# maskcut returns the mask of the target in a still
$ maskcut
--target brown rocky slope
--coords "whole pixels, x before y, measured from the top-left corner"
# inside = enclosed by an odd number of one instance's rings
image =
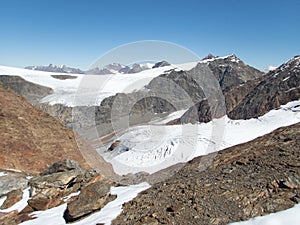
[[[75,141],[75,136],[73,132],[62,125],[55,119],[49,115],[36,109],[22,97],[10,89],[5,87],[0,82],[0,169],[16,169],[30,173],[36,173],[41,171],[48,166],[57,161],[64,159],[73,159],[85,164],[87,158],[93,165],[93,161],[99,164],[94,167],[104,168],[108,171],[112,171],[111,166],[103,161],[99,155],[93,153],[92,149],[78,138]],[[78,145],[86,150],[85,160],[79,150]]]
[[[300,122],[299,124],[281,128],[269,134],[256,139],[250,142],[229,148],[220,152],[214,157],[213,162],[208,164],[203,171],[203,165],[210,160],[211,155],[196,158],[189,162],[176,174],[163,182],[157,183],[147,190],[139,194],[137,198],[123,205],[123,213],[114,220],[112,224],[198,224],[226,224],[230,222],[246,220],[252,217],[268,214],[289,208],[300,201]]]

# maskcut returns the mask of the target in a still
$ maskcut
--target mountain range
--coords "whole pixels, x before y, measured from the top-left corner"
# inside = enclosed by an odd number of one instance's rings
[[[76,68],[69,67],[65,65],[58,66],[51,64],[47,66],[28,66],[24,69],[39,71],[51,72],[56,73],[78,74],[90,74],[101,75],[110,74],[123,73],[128,74],[139,73],[139,72],[153,68],[156,68],[164,66],[168,66],[170,65],[167,61],[162,61],[154,64],[150,63],[135,63],[131,65],[126,66],[119,63],[115,63],[109,64],[105,66],[102,68],[97,67],[84,71],[80,69]]]

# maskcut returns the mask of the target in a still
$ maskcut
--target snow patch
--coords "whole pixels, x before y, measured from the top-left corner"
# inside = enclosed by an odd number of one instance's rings
[[[149,188],[150,186],[149,184],[144,182],[137,185],[114,187],[111,188],[111,194],[118,196],[114,201],[110,202],[98,212],[96,212],[89,216],[77,222],[72,223],[72,225],[83,225],[101,223],[108,225],[122,212],[122,206],[124,203],[129,201],[136,197],[138,193],[144,190]],[[36,217],[36,219],[30,220],[22,223],[19,225],[41,225],[39,224],[48,225],[67,225],[63,217],[64,212],[68,204],[64,204],[44,211],[36,211],[30,215]]]
[[[282,80],[283,82],[288,80],[290,77],[289,75],[288,77],[287,77]]]
[[[67,196],[61,198],[61,200],[63,200],[65,202],[69,200],[71,198],[79,195],[80,193],[80,191],[74,193],[72,193]]]
[[[1,210],[0,209],[0,213],[6,213],[16,210],[18,210],[19,213],[21,211],[28,205],[27,202],[29,200],[30,192],[30,188],[26,188],[23,192],[22,200],[21,200],[13,205],[13,206],[7,209]],[[2,205],[3,204],[5,200],[1,199],[0,201],[0,205]]]
[[[300,218],[300,204],[297,204],[292,208],[282,211],[264,216],[258,217],[253,218],[247,221],[241,222],[230,223],[229,225],[276,225],[299,224]]]
[[[2,176],[6,176],[8,174],[4,172],[0,172],[0,178]]]
[[[161,118],[151,121],[150,124],[160,124],[162,125],[167,123],[171,121],[181,117],[188,109],[183,109],[185,110],[181,110],[174,112],[163,118]]]

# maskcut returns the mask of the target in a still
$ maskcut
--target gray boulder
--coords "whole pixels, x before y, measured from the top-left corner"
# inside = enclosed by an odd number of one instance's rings
[[[98,181],[98,182],[93,183],[82,189],[82,190],[77,200],[71,201],[73,202],[68,203],[67,208],[64,214],[64,218],[66,222],[72,222],[77,220],[88,215],[97,210],[99,210],[104,207],[107,203],[115,199],[117,197],[113,195],[110,195],[110,189],[111,185],[107,183],[102,181]]]

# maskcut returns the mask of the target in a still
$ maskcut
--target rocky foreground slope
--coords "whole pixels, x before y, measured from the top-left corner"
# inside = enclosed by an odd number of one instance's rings
[[[275,212],[289,208],[300,201],[300,124],[281,128],[269,134],[247,143],[232,147],[220,152],[216,156],[210,155],[195,158],[184,166],[181,170],[172,177],[162,182],[155,184],[149,189],[140,193],[138,197],[124,205],[122,214],[112,223],[115,224],[198,224],[227,224],[234,221],[246,220],[250,218]],[[212,163],[210,157],[214,157]]]
[[[91,165],[97,168],[104,170],[108,173],[113,169],[97,154],[93,154],[93,150],[79,138],[75,139],[74,132],[68,129],[51,116],[36,109],[22,97],[10,89],[4,87],[0,82],[0,169],[15,169],[32,174],[39,172],[48,166],[57,161],[64,159],[74,159],[86,165],[86,158],[83,158],[82,154],[79,150],[79,147],[85,150],[85,157],[88,157],[89,162],[97,161],[97,165]]]

